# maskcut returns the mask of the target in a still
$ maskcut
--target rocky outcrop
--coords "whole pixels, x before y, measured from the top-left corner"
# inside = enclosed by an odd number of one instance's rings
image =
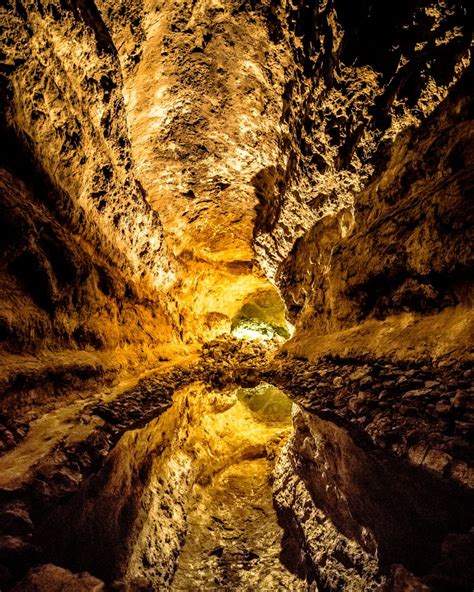
[[[286,80],[281,123],[286,132],[282,138],[285,158],[277,169],[258,176],[255,181],[263,212],[257,225],[256,250],[268,274],[273,275],[285,261],[296,239],[302,237],[316,222],[345,208],[351,210],[355,196],[376,178],[390,158],[396,138],[408,130],[416,130],[447,96],[452,86],[469,66],[470,30],[465,18],[470,6],[462,2],[445,3],[425,1],[399,4],[388,11],[383,3],[371,1],[360,3],[356,7],[347,2],[330,1],[300,5],[285,2],[277,13],[277,32],[290,43],[293,65]],[[342,232],[347,231],[348,221],[342,223]]]
[[[303,334],[306,326],[314,333],[327,334],[351,327],[369,319],[379,320],[402,313],[431,314],[433,326],[439,323],[435,313],[452,306],[463,307],[463,315],[469,323],[470,289],[468,272],[472,265],[469,244],[472,238],[472,210],[469,198],[473,185],[472,103],[470,95],[472,75],[469,71],[452,90],[449,96],[419,129],[410,129],[396,140],[390,159],[383,170],[362,193],[356,197],[354,223],[347,212],[323,220],[295,245],[293,252],[281,271],[281,280],[290,310],[298,318]]]
[[[355,434],[363,434],[375,446],[396,456],[408,459],[441,477],[447,477],[465,487],[473,489],[472,454],[470,441],[472,437],[473,385],[471,364],[464,362],[452,366],[415,363],[405,364],[379,359],[374,361],[326,357],[313,364],[300,361],[286,360],[282,368],[274,378],[292,394],[301,406],[323,418],[342,423]]]
[[[69,590],[77,592],[102,592],[105,588],[104,583],[87,573],[74,574],[64,569],[58,567],[51,564],[48,564],[31,570],[27,577],[14,587],[14,592],[60,592],[65,590]]]

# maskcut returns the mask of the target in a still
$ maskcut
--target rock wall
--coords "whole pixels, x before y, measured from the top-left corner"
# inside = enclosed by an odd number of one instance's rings
[[[472,298],[471,267],[473,166],[472,161],[472,69],[460,38],[447,34],[445,27],[454,15],[450,12],[414,43],[415,53],[403,55],[408,47],[396,23],[406,9],[401,4],[392,22],[397,35],[396,47],[389,28],[382,26],[384,41],[369,27],[378,20],[375,4],[369,17],[344,38],[335,71],[340,73],[348,56],[373,74],[381,68],[372,85],[364,83],[364,91],[374,93],[363,105],[373,104],[344,140],[346,149],[338,152],[340,170],[354,174],[360,183],[339,210],[320,219],[295,242],[286,260],[278,268],[277,279],[296,327],[295,337],[284,348],[284,385],[304,407],[295,424],[295,437],[281,466],[275,497],[291,541],[303,540],[303,546],[293,554],[303,573],[315,579],[323,590],[364,590],[379,584],[380,574],[391,575],[383,585],[389,590],[468,590],[473,578],[468,558],[472,553],[472,460],[470,440],[472,436]],[[423,29],[423,19],[412,18],[420,8],[410,7],[410,44]],[[344,111],[335,129],[336,137],[348,130]],[[439,18],[440,12],[426,6],[422,7],[427,19]],[[349,115],[357,119],[357,103],[353,104]],[[338,21],[344,31],[344,9]],[[444,30],[445,42],[434,40]],[[370,151],[373,139],[378,150]],[[449,80],[449,59],[453,69]],[[368,50],[375,43],[377,52]]]
[[[22,223],[27,227],[48,214],[77,246],[74,258],[64,236],[34,242],[8,270],[6,282],[20,281],[20,291],[51,316],[74,285],[86,283],[81,295],[88,305],[77,320],[57,328],[52,322],[52,343],[61,338],[73,346],[99,348],[113,328],[90,327],[86,317],[105,316],[116,320],[115,301],[132,301],[136,310],[146,309],[151,299],[180,324],[174,332],[189,340],[227,330],[242,305],[261,290],[275,290],[267,278],[305,290],[299,270],[291,280],[296,252],[284,264],[296,240],[305,236],[317,220],[347,208],[341,232],[351,228],[353,198],[385,167],[405,159],[392,146],[403,130],[416,130],[444,99],[469,65],[466,5],[423,1],[398,6],[388,22],[379,2],[367,2],[357,10],[342,2],[319,2],[311,7],[269,1],[262,3],[224,1],[217,3],[121,1],[119,5],[102,0],[92,3],[58,2],[8,2],[3,8],[2,88],[3,156],[6,170],[20,182],[29,181],[21,201],[37,201],[46,212],[31,211]],[[145,311],[138,322],[132,312],[122,325],[148,325],[133,338],[144,342],[174,323],[166,318],[147,321]],[[111,311],[96,305],[95,287],[112,293],[117,282],[124,287],[105,297]],[[27,313],[18,315],[13,333],[31,334]],[[65,306],[69,319],[82,304],[74,296]],[[300,297],[288,290],[289,307],[301,307]],[[5,253],[15,261],[20,247],[13,241]],[[26,340],[31,348],[47,344],[34,334]],[[21,224],[7,217],[12,206],[7,200],[5,225]],[[38,322],[50,326],[41,311],[35,311]],[[27,175],[23,163],[35,172]],[[426,297],[437,298],[426,288]]]
[[[157,345],[177,341],[173,307],[151,302],[152,293],[91,247],[80,235],[72,233],[70,226],[56,216],[34,192],[10,172],[4,169],[0,176],[2,191],[2,249],[0,313],[2,362],[1,367],[1,413],[5,415],[25,411],[55,398],[67,398],[73,385],[78,388],[89,379],[110,380],[120,368],[135,367],[139,364],[148,365],[157,358]]]
[[[109,381],[122,370],[155,364],[163,346],[178,340],[176,304],[168,289],[173,276],[171,259],[163,242],[163,231],[157,213],[152,210],[134,173],[122,91],[123,80],[115,47],[94,3],[80,2],[11,2],[2,4],[1,63],[1,246],[1,294],[0,315],[2,360],[0,413],[5,417],[32,409],[38,414],[42,403],[61,405],[78,390]]]
[[[468,246],[472,240],[472,208],[469,197],[473,187],[473,169],[472,102],[470,94],[473,74],[469,70],[451,90],[449,96],[420,127],[408,130],[395,141],[391,157],[382,171],[355,200],[354,218],[346,211],[317,223],[307,235],[296,243],[292,253],[280,271],[280,279],[290,309],[300,324],[302,338],[306,328],[322,335],[347,329],[369,320],[379,321],[405,314],[417,320],[428,313],[436,339],[445,339],[433,329],[442,322],[441,310],[457,306],[459,323],[465,323],[465,330],[470,330],[471,287],[469,272],[472,266],[472,255]],[[463,343],[457,343],[455,349],[463,348]],[[413,345],[413,336],[405,345]]]
[[[8,3],[2,10],[6,25],[3,32],[4,118],[6,126],[33,154],[35,161],[53,185],[65,195],[56,196],[55,207],[70,224],[76,223],[75,231],[100,252],[135,278],[143,274],[153,286],[162,286],[170,267],[162,248],[163,234],[157,215],[150,207],[134,174],[123,96],[123,80],[116,48],[95,4],[72,1],[64,3]]]
[[[420,127],[423,122],[447,96],[451,87],[469,66],[470,29],[466,17],[470,6],[462,2],[402,2],[388,12],[385,3],[369,0],[355,6],[345,1],[328,1],[303,4],[282,3],[278,13],[280,30],[289,40],[295,66],[285,81],[283,100],[282,123],[286,132],[282,138],[286,157],[278,173],[261,175],[255,179],[264,214],[257,225],[256,249],[267,273],[274,277],[298,238],[303,236],[318,220],[346,208],[351,210],[355,196],[375,178],[390,157],[395,139],[406,130]]]

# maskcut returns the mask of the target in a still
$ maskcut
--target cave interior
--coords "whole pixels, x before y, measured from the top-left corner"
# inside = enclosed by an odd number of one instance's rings
[[[474,163],[472,37],[473,5],[469,0],[359,0],[4,0],[0,5],[0,590],[4,592],[205,592],[213,590],[244,592],[472,592],[474,585],[474,405],[472,268]]]

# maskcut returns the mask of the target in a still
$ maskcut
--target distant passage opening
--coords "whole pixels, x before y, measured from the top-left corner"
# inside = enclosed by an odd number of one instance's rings
[[[239,339],[270,340],[285,341],[291,337],[293,332],[293,327],[286,318],[286,309],[283,301],[277,291],[273,290],[262,290],[249,295],[238,312],[231,321],[231,333]]]

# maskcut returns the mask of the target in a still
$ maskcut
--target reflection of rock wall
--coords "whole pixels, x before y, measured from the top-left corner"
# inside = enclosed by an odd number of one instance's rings
[[[372,546],[367,552],[357,538],[348,533],[343,534],[334,524],[331,516],[315,503],[312,492],[303,479],[303,471],[309,469],[304,464],[315,451],[308,440],[304,444],[304,450],[295,446],[296,442],[292,440],[285,448],[276,467],[273,491],[280,522],[286,531],[281,559],[295,570],[310,583],[315,582],[319,589],[360,591],[377,590],[378,586],[384,579],[380,572],[375,550]],[[322,460],[318,454],[317,461]]]
[[[279,462],[275,476],[275,501],[285,533],[282,557],[287,568],[339,592],[343,582],[367,590],[380,576],[388,577],[389,590],[404,590],[401,581],[422,578],[437,590],[445,584],[460,589],[472,579],[470,563],[472,539],[468,533],[472,520],[472,402],[469,391],[472,374],[466,361],[454,364],[328,356],[312,361],[282,353],[275,358],[263,346],[229,339],[206,344],[201,358],[191,357],[190,364],[142,379],[139,384],[98,401],[75,404],[58,427],[61,416],[44,417],[44,425],[54,439],[45,446],[39,425],[25,439],[26,450],[34,461],[32,469],[22,463],[23,481],[15,480],[15,459],[23,458],[20,448],[17,457],[0,459],[2,482],[1,513],[10,536],[0,539],[0,555],[4,557],[6,543],[17,573],[37,560],[31,542],[45,547],[47,560],[61,561],[75,569],[86,569],[107,579],[121,575],[129,564],[131,577],[167,578],[181,544],[191,486],[209,502],[237,475],[252,476],[245,468],[255,458],[269,469],[276,451],[275,421],[288,415],[288,401],[271,387],[251,389],[264,380],[282,388],[303,410],[295,416],[295,434]],[[215,567],[220,578],[239,561],[265,570],[267,558],[276,577],[288,577],[276,560],[275,549],[260,562],[236,544],[228,547],[230,556],[206,539],[206,575]],[[197,496],[192,503],[193,545],[186,552],[188,565],[196,565],[196,550],[209,516],[201,518]],[[216,396],[198,385],[180,392],[175,406],[153,422],[168,404],[173,391],[197,380],[210,384],[212,390],[242,384],[238,392]],[[231,530],[245,537],[235,525],[247,515],[244,511],[224,527],[217,522],[213,532],[218,536]],[[228,513],[237,511],[226,497]],[[185,569],[179,580],[190,582]],[[32,448],[35,437],[43,451]],[[232,582],[241,576],[234,569]]]
[[[344,428],[306,413],[300,413],[295,420],[296,431],[279,471],[275,492],[277,505],[280,509],[282,523],[287,525],[289,537],[303,544],[299,560],[303,570],[312,575],[327,590],[375,590],[381,571],[386,574],[391,564],[401,564],[438,589],[468,589],[473,577],[468,558],[472,553],[472,542],[467,534],[468,525],[472,523],[472,495],[442,480],[395,460],[360,441],[354,441]]]
[[[53,561],[79,571],[84,569],[108,581],[118,577],[134,582],[143,579],[159,588],[169,586],[186,536],[188,512],[199,505],[199,495],[212,497],[213,479],[231,466],[255,459],[265,460],[261,468],[266,475],[269,469],[265,459],[271,461],[289,434],[289,415],[275,419],[272,415],[256,414],[239,401],[235,393],[219,394],[196,384],[177,393],[174,405],[159,418],[140,430],[127,432],[110,455],[101,471],[89,479],[71,499],[48,517],[36,539],[44,547],[46,556]],[[66,532],[63,528],[64,522],[70,526]],[[195,556],[194,561],[203,560],[202,556]]]
[[[325,590],[353,589],[350,584],[375,582],[377,574],[388,575],[399,563],[435,590],[455,589],[468,590],[474,578],[469,558],[472,554],[474,541],[468,533],[474,522],[474,480],[472,438],[472,370],[468,361],[453,363],[429,363],[426,359],[405,361],[363,357],[325,356],[313,361],[282,354],[274,360],[272,382],[287,392],[302,410],[294,418],[295,433],[278,465],[275,500],[287,532],[286,560],[297,565],[302,572],[322,583]]]

